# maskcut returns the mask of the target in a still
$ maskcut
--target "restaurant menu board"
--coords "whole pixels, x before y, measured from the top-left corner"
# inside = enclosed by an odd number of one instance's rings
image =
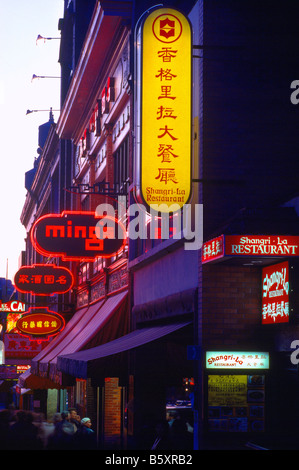
[[[264,411],[265,389],[265,375],[208,375],[208,425],[209,431],[220,432],[259,432],[264,431]]]

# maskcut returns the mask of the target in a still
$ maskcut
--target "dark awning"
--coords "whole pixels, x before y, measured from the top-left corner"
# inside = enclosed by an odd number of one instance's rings
[[[178,323],[150,327],[138,329],[126,335],[102,345],[86,350],[77,352],[73,354],[57,356],[57,369],[74,377],[86,379],[90,376],[90,367],[95,367],[102,359],[128,351],[139,347],[159,339],[176,331],[190,324],[192,322],[184,322]]]

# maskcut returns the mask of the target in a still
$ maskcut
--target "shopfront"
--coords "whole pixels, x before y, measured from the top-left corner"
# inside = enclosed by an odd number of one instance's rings
[[[207,410],[206,423],[208,432],[237,433],[259,433],[265,431],[267,414],[267,381],[269,370],[269,353],[265,352],[255,352],[207,351],[205,365],[205,384],[207,391]]]

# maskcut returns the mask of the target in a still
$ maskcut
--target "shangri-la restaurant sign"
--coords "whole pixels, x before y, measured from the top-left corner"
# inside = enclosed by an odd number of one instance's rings
[[[221,236],[204,243],[202,247],[202,262],[205,263],[226,257],[271,257],[275,258],[284,257],[294,257],[299,256],[299,236],[285,235],[268,235],[264,236],[258,235],[221,235]]]
[[[191,164],[192,158],[191,137],[192,69],[191,65],[192,57],[192,32],[190,22],[183,14],[176,10],[168,8],[159,8],[151,12],[143,22],[138,33],[137,48],[137,67],[139,75],[137,97],[141,111],[136,120],[138,132],[137,143],[136,197],[138,201],[155,210],[154,205],[164,205],[163,209],[159,208],[159,212],[173,212],[174,204],[179,209],[187,203],[191,195]]]

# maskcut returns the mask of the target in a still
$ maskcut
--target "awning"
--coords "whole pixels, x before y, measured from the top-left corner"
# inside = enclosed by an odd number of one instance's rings
[[[87,312],[82,320],[74,329],[70,335],[61,342],[59,344],[57,348],[53,351],[41,362],[40,367],[48,367],[48,375],[50,379],[55,380],[56,378],[57,366],[57,357],[62,354],[65,355],[74,353],[83,349],[88,345],[97,334],[104,329],[109,320],[112,319],[111,326],[109,322],[109,331],[107,331],[105,335],[102,335],[102,341],[106,342],[119,336],[118,332],[118,326],[121,322],[122,317],[127,317],[120,308],[124,303],[127,296],[127,290],[121,293],[110,297],[103,303],[94,308],[95,312],[92,310]],[[118,318],[115,319],[116,312],[119,312]],[[121,334],[125,333],[123,330]],[[85,319],[85,325],[83,322]]]
[[[57,357],[57,369],[67,374],[80,378],[86,379],[90,377],[91,369],[95,367],[98,368],[101,360],[142,346],[148,343],[155,341],[180,329],[191,324],[191,322],[183,322],[174,324],[154,326],[138,329],[126,335],[105,344],[86,350],[66,355],[64,354]]]
[[[57,346],[65,337],[69,335],[72,330],[84,315],[87,312],[88,308],[86,307],[77,311],[74,315],[66,325],[63,331],[58,334],[37,356],[35,356],[31,362],[31,371],[34,375],[39,373],[39,362]]]
[[[40,389],[59,389],[61,388],[59,384],[57,384],[50,380],[33,374],[29,371],[31,370],[29,369],[18,377],[18,384],[21,388],[25,388],[33,390]]]

